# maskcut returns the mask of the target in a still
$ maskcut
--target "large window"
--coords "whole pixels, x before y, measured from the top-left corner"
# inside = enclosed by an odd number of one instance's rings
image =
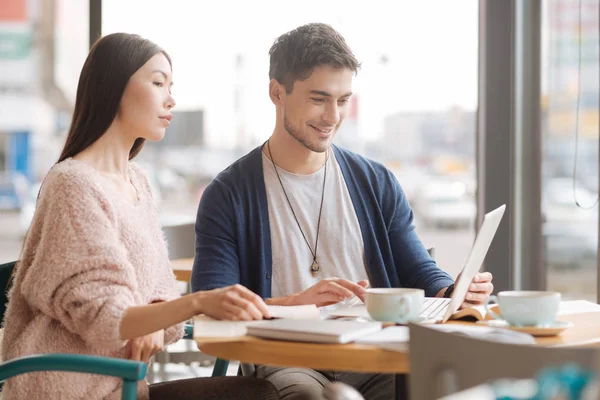
[[[194,220],[198,203],[204,188],[218,172],[268,138],[273,129],[274,109],[268,98],[268,49],[278,35],[309,22],[327,22],[344,35],[363,65],[355,80],[351,110],[335,140],[338,144],[386,164],[396,175],[414,207],[418,232],[427,247],[435,247],[438,263],[455,276],[462,267],[473,241],[475,214],[475,115],[477,104],[478,3],[474,0],[455,2],[432,0],[394,4],[383,1],[368,4],[309,0],[291,12],[285,11],[278,1],[247,2],[243,1],[203,2],[184,0],[168,3],[156,0],[102,0],[102,35],[120,31],[140,34],[163,46],[173,56],[176,106],[173,122],[164,141],[146,145],[138,159],[149,175],[158,200],[162,221],[164,225]],[[46,39],[38,43],[45,46],[38,55],[39,68],[28,72],[18,68],[11,69],[27,82],[45,82],[51,68],[51,85],[43,92],[51,95],[43,99],[45,118],[33,118],[41,127],[31,131],[27,151],[33,170],[20,204],[2,211],[3,226],[11,226],[11,241],[3,241],[11,251],[0,250],[0,262],[18,257],[23,234],[31,218],[40,181],[56,159],[65,138],[80,70],[87,51],[88,3],[75,0],[58,0],[54,2],[24,2],[34,7],[28,27]],[[12,147],[4,140],[0,150],[5,159],[13,155]],[[36,16],[46,24],[34,24]]]
[[[103,34],[121,31],[138,33],[162,45],[172,55],[174,66],[174,94],[178,103],[172,125],[165,140],[145,148],[140,158],[160,192],[162,220],[165,224],[193,218],[203,189],[216,174],[230,163],[267,139],[273,130],[274,110],[268,96],[268,49],[278,35],[309,22],[327,22],[342,33],[363,65],[355,80],[352,109],[336,138],[338,144],[384,163],[395,173],[414,206],[418,231],[426,246],[434,246],[441,266],[456,276],[466,258],[473,239],[473,224],[476,214],[474,198],[474,141],[477,88],[477,0],[450,2],[438,0],[393,4],[382,2],[365,4],[340,1],[307,1],[289,13],[276,1],[249,2],[243,1],[206,2],[178,1],[165,6],[163,1],[135,1],[103,0]]]
[[[571,1],[567,0],[545,0],[543,4],[542,29],[542,126],[544,144],[543,148],[542,207],[544,218],[543,231],[548,288],[559,291],[566,297],[583,298],[596,301],[598,230],[598,139],[600,86],[599,81],[599,16],[598,1],[594,0]]]
[[[89,48],[87,37],[89,21],[88,2],[77,0],[12,0],[3,2],[0,11],[0,263],[14,260],[19,256],[23,238],[32,218],[40,182],[58,157],[72,113],[78,76]]]

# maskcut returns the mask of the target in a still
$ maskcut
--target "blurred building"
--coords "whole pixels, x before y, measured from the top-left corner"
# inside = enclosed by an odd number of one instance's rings
[[[413,164],[432,167],[438,157],[453,158],[463,162],[467,165],[473,162],[475,151],[475,112],[455,108],[444,112],[397,112],[386,117],[384,121],[384,138],[381,143],[385,160],[390,163]]]
[[[63,19],[62,11],[73,12],[72,6],[63,7],[64,0],[0,0],[0,95],[0,208],[14,208],[19,206],[29,185],[41,178],[56,159],[62,140],[57,140],[57,135],[63,134],[69,123],[74,96],[68,96],[57,81],[60,70],[59,60],[73,60],[73,47],[69,45],[67,54],[60,53],[61,36],[60,32],[65,30],[64,24],[69,25],[69,35],[79,37],[76,23],[71,25],[71,19]],[[85,17],[79,25],[87,24]],[[88,45],[86,40],[85,53]]]

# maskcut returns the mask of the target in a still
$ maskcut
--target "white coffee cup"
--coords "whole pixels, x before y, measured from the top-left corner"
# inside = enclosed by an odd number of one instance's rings
[[[403,288],[372,288],[366,290],[365,297],[365,304],[370,316],[375,320],[386,322],[404,323],[417,321],[422,310],[425,295],[423,289]]]
[[[556,320],[561,299],[561,294],[557,292],[545,291],[504,291],[495,296],[490,296],[486,303],[486,309],[491,316],[497,319],[503,319],[511,325],[518,326],[548,326],[553,324]],[[491,303],[496,303],[499,305],[501,316],[493,312],[489,307]]]

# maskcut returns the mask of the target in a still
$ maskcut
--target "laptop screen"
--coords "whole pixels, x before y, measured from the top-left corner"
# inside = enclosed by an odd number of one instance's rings
[[[459,278],[455,283],[455,287],[448,307],[443,322],[446,322],[458,309],[464,301],[469,286],[472,280],[479,270],[483,262],[501,221],[507,206],[503,205],[486,214],[473,246]]]

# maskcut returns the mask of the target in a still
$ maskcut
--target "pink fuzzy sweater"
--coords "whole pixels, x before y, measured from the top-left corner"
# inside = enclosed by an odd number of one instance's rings
[[[71,353],[126,358],[126,341],[120,339],[120,324],[127,308],[179,297],[155,206],[145,174],[132,162],[129,167],[129,177],[139,196],[136,204],[117,191],[101,173],[84,162],[68,159],[53,167],[45,179],[35,214],[16,273],[5,318],[2,354],[5,361],[25,355],[45,353]],[[58,372],[38,372],[18,376],[7,381],[2,392],[2,400],[23,399],[120,399],[121,379],[89,374]],[[183,323],[165,330],[165,343],[173,343],[183,336]],[[148,397],[147,383],[139,382],[137,395],[143,399]]]

